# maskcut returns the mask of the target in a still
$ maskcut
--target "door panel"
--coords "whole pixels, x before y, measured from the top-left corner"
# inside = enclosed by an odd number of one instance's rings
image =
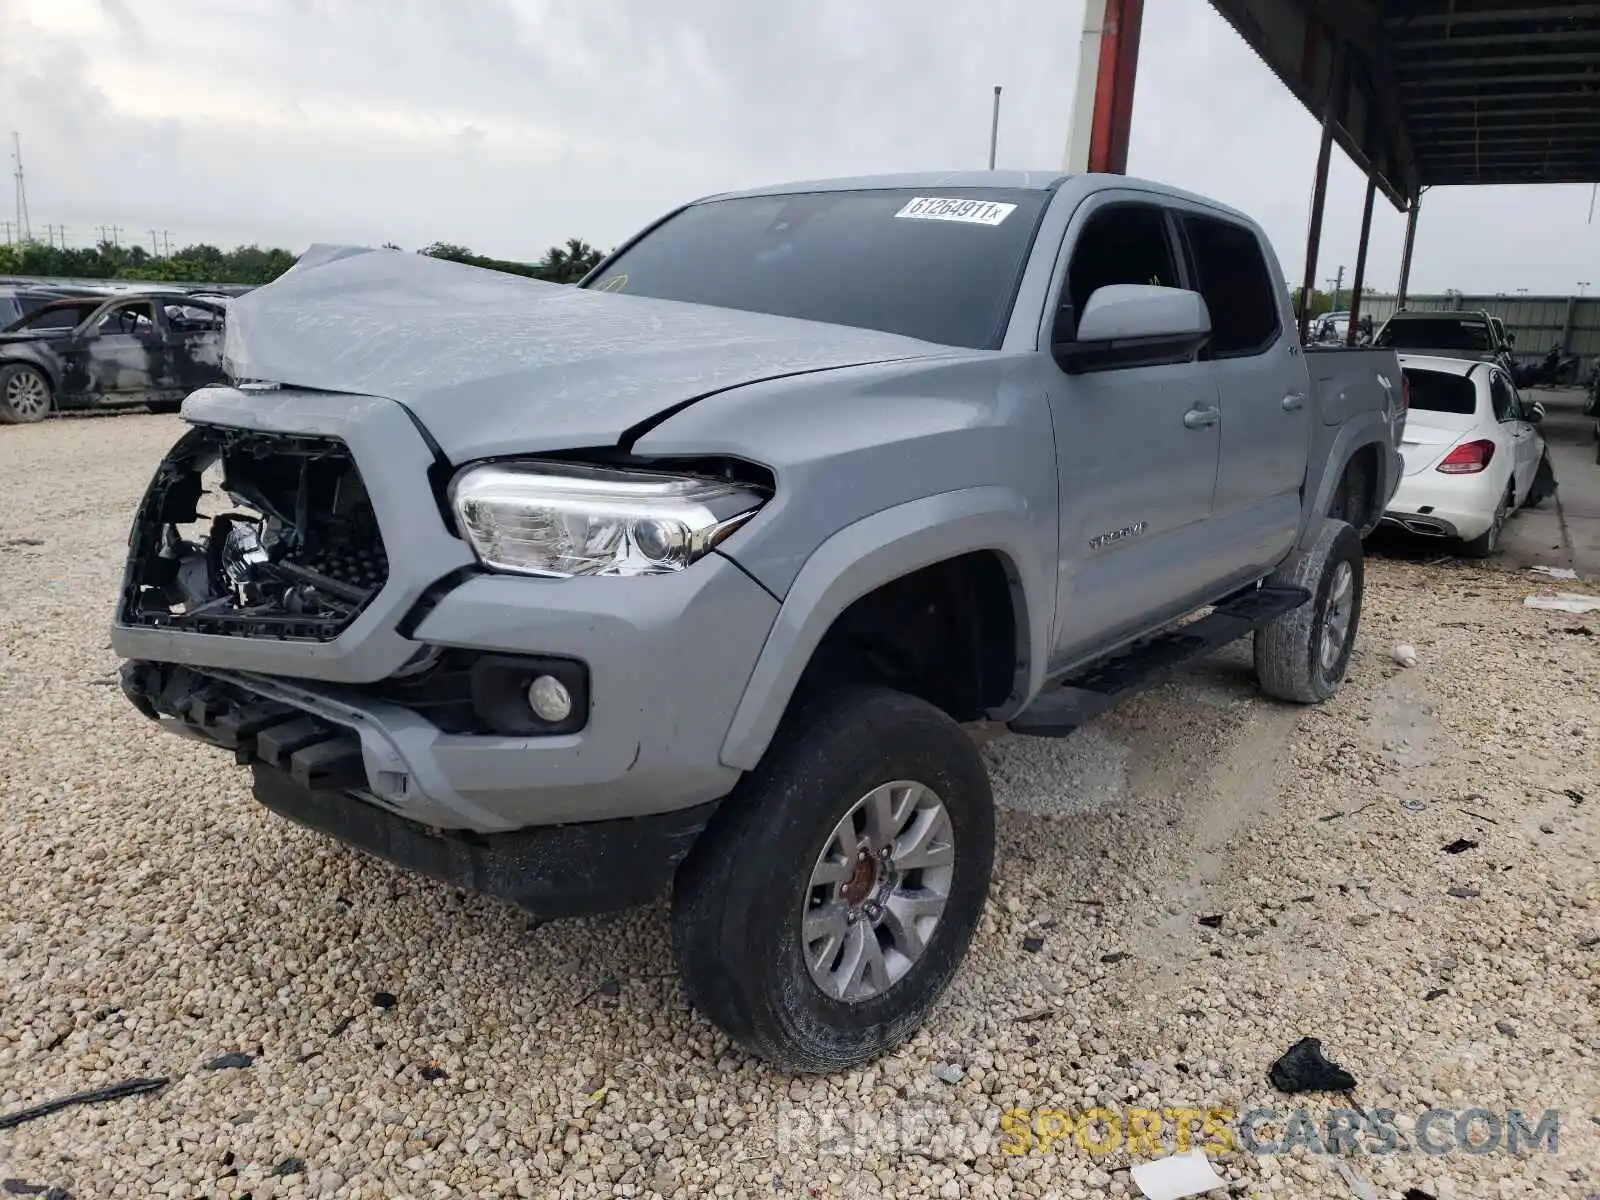
[[[1220,442],[1220,408],[1212,370],[1206,363],[1183,362],[1121,366],[1073,374],[1054,372],[1050,398],[1059,472],[1060,546],[1054,665],[1063,665],[1179,614],[1214,569],[1194,541],[1211,514]],[[1117,283],[1183,287],[1176,235],[1165,208],[1136,193],[1104,192],[1082,205],[1067,232],[1052,342],[1071,341],[1079,314],[1097,289]]]
[[[1060,474],[1061,539],[1056,638],[1057,664],[1075,660],[1085,653],[1186,610],[1193,595],[1218,578],[1215,563],[1198,540],[1210,516],[1221,440],[1217,391],[1208,365],[1190,363],[1111,370],[1076,376],[1061,375],[1050,396]],[[1213,424],[1200,423],[1191,413],[1213,413]]]
[[[1212,564],[1222,576],[1266,571],[1290,549],[1299,528],[1313,412],[1306,357],[1285,322],[1269,253],[1252,228],[1197,210],[1178,213],[1197,287],[1212,313],[1212,337],[1207,353],[1214,371],[1222,409],[1220,461],[1213,511],[1222,558]]]

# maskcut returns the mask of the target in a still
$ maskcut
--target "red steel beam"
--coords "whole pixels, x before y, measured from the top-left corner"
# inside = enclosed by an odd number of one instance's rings
[[[1100,44],[1090,141],[1088,168],[1090,172],[1125,174],[1126,169],[1144,0],[1107,0]]]

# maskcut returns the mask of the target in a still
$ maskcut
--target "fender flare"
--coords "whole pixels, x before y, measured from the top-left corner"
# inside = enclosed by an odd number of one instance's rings
[[[919,569],[967,553],[991,550],[1000,556],[1009,582],[1018,637],[1012,692],[997,714],[1003,716],[1019,711],[1042,685],[1048,649],[1054,575],[1042,572],[1034,516],[1024,496],[1009,487],[985,486],[938,494],[899,505],[861,519],[831,535],[808,558],[787,593],[750,676],[719,755],[725,766],[752,770],[761,759],[818,644],[848,605],[883,585]]]
[[[1322,477],[1316,481],[1313,501],[1307,505],[1296,549],[1301,552],[1308,550],[1315,541],[1339,483],[1355,454],[1369,445],[1377,445],[1379,478],[1375,482],[1377,501],[1380,516],[1398,478],[1398,454],[1390,444],[1388,424],[1380,414],[1372,413],[1350,420],[1340,429],[1326,458]]]

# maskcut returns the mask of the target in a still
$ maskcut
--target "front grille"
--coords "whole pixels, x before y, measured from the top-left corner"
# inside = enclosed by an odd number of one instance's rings
[[[325,437],[268,434],[203,426],[186,433],[162,463],[136,515],[121,610],[124,624],[231,636],[318,641],[335,638],[381,590],[388,578],[387,552],[359,470],[344,443]]]

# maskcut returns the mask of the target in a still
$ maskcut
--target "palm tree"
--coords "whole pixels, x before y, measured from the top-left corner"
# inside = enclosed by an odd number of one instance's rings
[[[583,278],[603,257],[599,251],[580,238],[569,238],[564,247],[552,247],[546,254],[540,264],[540,277],[556,283],[573,283]]]

